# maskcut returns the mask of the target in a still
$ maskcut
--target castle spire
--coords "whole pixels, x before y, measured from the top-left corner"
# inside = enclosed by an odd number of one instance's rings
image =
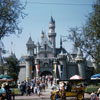
[[[43,30],[42,29],[41,35],[41,39],[45,38],[44,37],[44,33],[45,34]]]
[[[83,54],[80,48],[78,48],[78,50],[76,60],[83,60]]]
[[[62,51],[62,35],[60,38],[60,48]]]
[[[53,47],[54,55],[56,54],[55,50],[56,46],[56,39],[55,26],[55,21],[51,15],[51,19],[49,25],[49,31],[48,36],[51,43]]]
[[[50,23],[56,24],[55,23],[55,21],[51,15],[51,19]]]

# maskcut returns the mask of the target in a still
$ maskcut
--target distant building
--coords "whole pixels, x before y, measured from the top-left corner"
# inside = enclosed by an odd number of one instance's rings
[[[56,35],[57,35],[55,31],[55,21],[51,16],[50,24],[49,22],[49,27],[48,38],[43,30],[41,33],[41,42],[39,42],[36,44],[33,42],[31,37],[29,37],[27,44],[26,42],[27,51],[27,55],[20,58],[20,66],[19,79],[20,81],[24,80],[28,80],[34,78],[32,77],[36,77],[44,75],[53,75],[53,76],[63,80],[65,79],[69,79],[71,76],[75,75],[79,75],[86,79],[90,78],[91,75],[93,71],[93,67],[89,67],[86,60],[83,56],[83,54],[80,48],[79,47],[76,51],[74,48],[74,50],[71,54],[66,51],[62,46],[62,38],[60,41],[60,48],[56,48]]]

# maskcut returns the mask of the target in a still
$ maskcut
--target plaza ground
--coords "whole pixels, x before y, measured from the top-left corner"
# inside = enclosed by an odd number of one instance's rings
[[[15,100],[50,100],[51,88],[50,83],[47,89],[46,87],[46,89],[43,93],[42,91],[42,94],[39,96],[35,94],[31,94],[30,96],[23,95],[25,96],[15,96]],[[90,95],[86,93],[85,92],[84,99],[85,100],[90,100]],[[77,98],[75,97],[67,97],[66,96],[67,100],[77,100]]]
[[[48,95],[44,95],[39,97],[37,95],[25,96],[17,96],[16,95],[15,100],[50,100],[50,98],[49,93]],[[85,94],[85,96],[84,100],[90,100],[90,95],[89,94]],[[77,98],[75,97],[67,97],[67,100],[77,100]]]

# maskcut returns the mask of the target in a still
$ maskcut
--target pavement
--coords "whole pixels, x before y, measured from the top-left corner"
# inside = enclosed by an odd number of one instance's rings
[[[22,95],[24,96],[15,96],[15,100],[50,100],[50,96],[52,89],[51,91],[51,87],[49,83],[48,88],[46,88],[46,90],[42,92],[43,93],[39,96],[35,94],[31,94],[30,96]],[[90,100],[90,95],[86,93],[85,92],[84,99],[85,100]],[[77,100],[77,98],[75,97],[67,97],[66,96],[67,100]]]
[[[45,91],[42,91],[40,96],[36,95],[37,94],[32,94],[29,96],[24,95],[22,96],[15,96],[15,100],[50,100],[51,88],[50,84],[48,84],[48,88],[45,89]]]

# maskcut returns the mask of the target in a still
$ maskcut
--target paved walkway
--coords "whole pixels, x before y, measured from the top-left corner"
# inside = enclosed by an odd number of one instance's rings
[[[42,95],[39,96],[35,94],[31,94],[30,96],[23,95],[25,96],[15,96],[15,100],[50,100],[51,87],[49,83],[48,88],[46,88],[46,89],[43,93],[42,91]]]
[[[46,88],[45,92],[42,92],[42,95],[38,96],[36,94],[32,94],[29,96],[23,95],[25,96],[15,96],[15,100],[50,100],[51,88],[50,83],[48,87],[49,88]],[[83,100],[90,100],[90,95],[85,93],[84,97],[85,99]],[[77,100],[77,98],[75,97],[67,97],[67,100]]]

